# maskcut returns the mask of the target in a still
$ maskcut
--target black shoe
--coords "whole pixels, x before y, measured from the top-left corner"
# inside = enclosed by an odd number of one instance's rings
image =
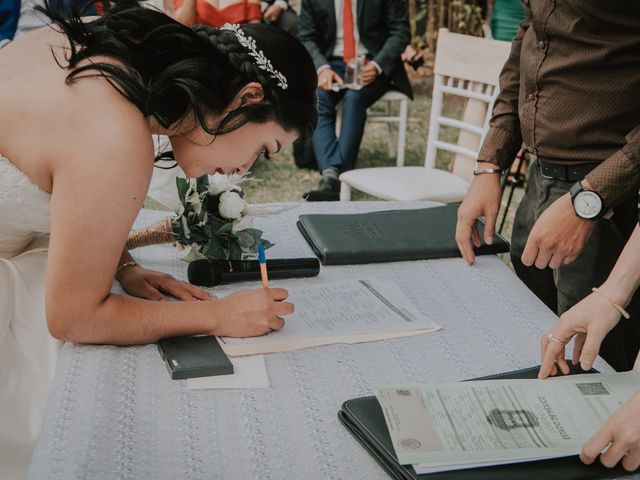
[[[303,194],[303,198],[308,201],[335,201],[339,200],[340,182],[337,178],[326,176],[322,176],[317,188]]]

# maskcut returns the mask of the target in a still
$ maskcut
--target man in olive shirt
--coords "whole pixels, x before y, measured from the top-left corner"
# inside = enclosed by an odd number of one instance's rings
[[[511,54],[500,76],[501,91],[495,105],[489,131],[478,157],[477,173],[470,190],[459,210],[456,238],[462,255],[470,265],[474,260],[473,246],[480,243],[475,221],[482,216],[486,218],[485,241],[490,242],[494,231],[501,195],[499,171],[509,167],[521,145],[532,164],[524,197],[517,211],[513,228],[511,256],[516,273],[538,297],[560,315],[604,282],[632,231],[637,217],[637,197],[640,186],[640,19],[640,3],[623,0],[567,0],[560,2],[549,0],[525,0],[526,16],[513,42]],[[603,344],[600,353],[617,371],[631,369],[640,344],[639,298],[637,294],[628,306],[633,318],[614,328]],[[569,340],[543,338],[543,342]]]

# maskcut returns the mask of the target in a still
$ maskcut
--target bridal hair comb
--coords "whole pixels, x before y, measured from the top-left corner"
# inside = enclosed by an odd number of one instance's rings
[[[288,86],[286,77],[272,66],[271,62],[264,54],[262,50],[257,50],[256,45],[256,41],[250,36],[245,35],[238,24],[231,24],[227,23],[222,26],[222,30],[229,30],[233,32],[241,45],[248,49],[250,54],[255,60],[257,66],[268,73],[271,77],[277,81],[277,85],[283,90],[287,90]]]

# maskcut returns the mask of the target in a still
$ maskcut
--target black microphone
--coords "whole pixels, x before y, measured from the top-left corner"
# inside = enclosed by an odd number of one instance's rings
[[[218,260],[200,259],[191,262],[188,267],[188,279],[190,283],[200,286],[209,287],[225,283],[261,279],[260,267],[258,260]],[[318,276],[321,264],[317,258],[292,258],[290,259],[270,259],[266,261],[269,279],[279,279]]]

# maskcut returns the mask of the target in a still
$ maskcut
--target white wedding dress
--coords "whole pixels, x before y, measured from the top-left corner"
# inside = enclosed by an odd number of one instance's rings
[[[39,435],[48,394],[61,344],[50,336],[46,324],[44,291],[48,241],[50,196],[32,183],[25,174],[0,155],[0,477],[4,480],[25,479],[33,448]]]

